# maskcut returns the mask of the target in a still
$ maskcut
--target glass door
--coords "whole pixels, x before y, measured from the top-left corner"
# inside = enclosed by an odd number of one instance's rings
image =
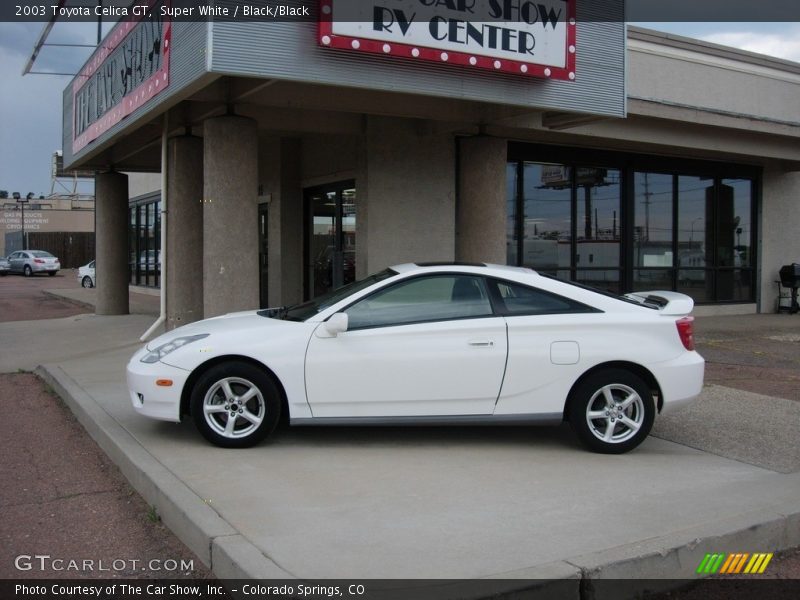
[[[309,299],[351,282],[355,280],[356,222],[356,192],[353,180],[305,190],[307,240],[306,247],[306,255],[305,298]]]

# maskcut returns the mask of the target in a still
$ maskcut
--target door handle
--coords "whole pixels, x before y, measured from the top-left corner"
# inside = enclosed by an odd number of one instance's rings
[[[490,340],[472,340],[467,343],[471,346],[478,347],[490,347],[494,346],[494,342]]]

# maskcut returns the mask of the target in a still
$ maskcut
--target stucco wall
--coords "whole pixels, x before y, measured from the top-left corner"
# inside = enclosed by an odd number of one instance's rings
[[[769,168],[764,171],[763,182],[762,221],[761,234],[761,312],[774,312],[776,305],[778,271],[782,265],[794,262],[800,262],[800,172],[785,172],[777,168]]]

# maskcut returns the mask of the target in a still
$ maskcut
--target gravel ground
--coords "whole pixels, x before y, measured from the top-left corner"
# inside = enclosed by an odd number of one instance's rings
[[[758,315],[759,328],[753,329],[752,318],[718,317],[697,318],[696,323],[696,335],[697,349],[706,360],[706,383],[715,384],[765,395],[800,401],[800,315]]]
[[[66,406],[33,373],[0,374],[0,396],[6,416],[0,421],[0,482],[0,578],[208,578],[208,570],[159,520],[157,515],[130,486],[117,468],[87,434]],[[47,561],[44,570],[34,561],[32,570],[20,571],[14,565],[18,555],[48,555],[54,559],[66,559],[63,564]],[[68,560],[79,561],[80,570],[69,568]],[[90,569],[82,570],[84,560],[95,561]]]

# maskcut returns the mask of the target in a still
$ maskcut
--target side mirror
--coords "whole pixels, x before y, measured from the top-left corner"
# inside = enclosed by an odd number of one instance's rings
[[[324,337],[337,337],[339,333],[347,332],[348,326],[348,315],[345,313],[334,313],[322,326],[322,328],[327,335]]]

